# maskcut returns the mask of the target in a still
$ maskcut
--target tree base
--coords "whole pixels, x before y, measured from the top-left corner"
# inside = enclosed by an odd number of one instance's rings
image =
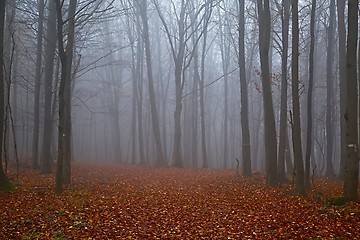
[[[12,184],[4,173],[0,172],[0,191],[7,192],[14,192],[16,189],[14,185]]]

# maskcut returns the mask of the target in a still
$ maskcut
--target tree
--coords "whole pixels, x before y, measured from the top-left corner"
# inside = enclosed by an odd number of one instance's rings
[[[284,182],[286,181],[285,166],[286,151],[287,131],[287,90],[288,86],[287,82],[288,66],[288,44],[289,32],[290,10],[290,6],[291,2],[288,0],[283,0],[281,6],[276,2],[281,14],[282,28],[282,38],[281,61],[281,77],[280,116],[279,136],[278,157],[278,163],[279,179],[280,183]]]
[[[314,63],[315,41],[315,22],[316,4],[316,0],[312,0],[311,14],[310,27],[310,42],[309,65],[309,79],[307,101],[307,129],[306,142],[305,165],[305,173],[304,177],[305,179],[306,187],[309,188],[310,184],[310,159],[312,151],[313,135],[312,125],[313,123],[313,108],[312,110],[313,102],[313,93],[314,71]]]
[[[345,1],[341,0],[337,0],[337,6],[338,24],[339,50],[338,48],[339,56],[339,76],[340,98],[340,170],[339,174],[340,178],[344,178],[344,164],[346,157],[346,147],[345,138],[346,128],[344,116],[345,112],[346,86],[346,81],[343,80],[346,79],[346,35],[345,18],[344,14],[345,8]]]
[[[152,65],[151,54],[151,50],[149,32],[147,12],[147,0],[142,0],[141,2],[137,2],[139,11],[140,9],[140,14],[142,21],[143,28],[142,35],[144,39],[145,48],[145,52],[147,71],[148,82],[149,92],[151,111],[152,122],[157,153],[157,157],[156,164],[158,166],[163,166],[165,163],[162,145],[161,140],[159,121],[159,117],[156,103],[154,86]]]
[[[330,11],[328,31],[327,38],[327,50],[326,73],[327,85],[326,117],[326,157],[327,165],[326,176],[334,176],[333,159],[333,143],[334,139],[333,128],[333,108],[334,102],[333,95],[333,76],[334,54],[333,52],[334,46],[333,42],[334,38],[334,32],[335,26],[334,28],[335,16],[335,0],[330,0],[330,8],[329,6]]]
[[[56,45],[57,41],[56,32],[56,0],[50,0],[48,3],[48,8],[47,29],[46,33],[45,56],[45,65],[44,69],[45,73],[44,78],[44,94],[45,92],[44,101],[44,125],[42,149],[41,162],[41,172],[47,174],[51,173],[51,148],[52,132],[51,109],[53,89],[53,83],[54,61]]]
[[[346,126],[346,150],[347,156],[345,160],[343,193],[345,198],[349,200],[357,200],[358,196],[359,175],[358,134],[358,95],[357,72],[357,67],[356,63],[357,57],[358,22],[358,16],[359,0],[348,0],[348,25],[346,57],[346,84],[347,88],[346,109],[344,117]]]
[[[171,32],[170,25],[166,20],[160,8],[159,2],[155,1],[155,6],[163,26],[170,46],[171,52],[175,67],[174,73],[175,81],[175,100],[174,123],[174,130],[173,151],[172,158],[174,167],[183,167],[182,156],[181,137],[182,133],[181,126],[181,116],[183,104],[182,102],[184,85],[185,83],[185,77],[184,72],[189,66],[194,55],[194,49],[196,49],[196,45],[193,45],[191,49],[188,43],[191,39],[191,35],[195,33],[190,31],[189,30],[192,24],[194,24],[194,17],[189,22],[190,14],[202,20],[197,22],[197,27],[194,31],[199,31],[198,27],[203,23],[206,27],[204,20],[209,20],[209,12],[213,6],[209,0],[201,4],[197,9],[189,7],[191,1],[187,0],[180,1],[180,6],[174,7],[177,5],[171,0],[171,4],[174,9],[176,18],[177,28],[174,33]],[[206,31],[203,27],[196,42],[197,44]],[[207,168],[207,163],[204,159],[203,166]],[[203,50],[202,57],[204,60],[205,53]],[[173,37],[175,33],[177,37]],[[200,16],[201,13],[205,14]],[[200,94],[201,96],[201,89]]]
[[[249,131],[248,102],[248,86],[246,77],[245,56],[245,7],[244,0],[239,0],[239,58],[238,60],[240,72],[240,83],[241,105],[241,118],[242,140],[242,144],[243,176],[251,176],[252,173],[251,168],[251,158],[250,135]]]
[[[261,75],[263,94],[264,118],[264,127],[265,155],[266,181],[268,186],[274,187],[278,185],[277,163],[277,148],[276,133],[275,120],[273,106],[273,102],[271,90],[271,79],[269,57],[270,33],[271,20],[270,11],[269,0],[257,0],[258,8],[259,30],[260,64],[261,62]]]
[[[206,55],[207,41],[208,27],[213,8],[212,1],[207,0],[204,4],[200,9],[205,8],[204,12],[204,17],[202,18],[203,28],[198,37],[195,43],[203,36],[203,41],[201,55],[201,62],[199,82],[200,96],[199,102],[200,104],[200,115],[201,135],[201,145],[203,161],[202,164],[203,169],[208,167],[208,156],[206,143],[206,139],[205,108],[205,99],[204,95],[205,81],[205,59]],[[197,29],[192,30],[197,32]],[[196,43],[194,47],[196,50]],[[198,13],[194,14],[197,15]]]
[[[0,126],[0,190],[13,190],[13,187],[5,174],[2,163],[3,161],[3,145],[4,137],[3,139],[4,131],[4,116],[5,112],[4,91],[4,81],[5,83],[4,74],[4,67],[3,69],[4,63],[4,30],[5,22],[4,24],[5,18],[5,7],[6,1],[1,1],[0,4],[0,117],[1,121]]]
[[[228,124],[229,120],[229,106],[228,102],[229,94],[229,78],[228,74],[230,63],[230,41],[226,41],[225,36],[230,33],[230,27],[228,16],[226,15],[221,17],[224,18],[224,22],[220,23],[221,25],[219,26],[220,30],[220,47],[222,63],[222,67],[224,78],[224,108],[223,139],[223,159],[224,164],[223,165],[225,168],[228,167],[228,160],[229,139],[228,135],[229,129]]]
[[[293,112],[293,118],[292,127],[294,159],[295,164],[296,176],[296,190],[300,195],[305,195],[304,176],[304,169],[302,155],[301,129],[300,122],[300,114],[299,91],[299,58],[298,60],[299,52],[299,37],[298,14],[298,0],[292,0],[292,66],[291,70],[292,80],[292,90]]]
[[[58,193],[62,192],[64,183],[69,185],[70,181],[70,173],[71,165],[70,167],[71,151],[71,83],[72,77],[71,73],[73,56],[75,27],[75,17],[77,0],[70,0],[68,11],[68,18],[67,44],[65,48],[64,43],[63,29],[64,23],[62,11],[62,5],[59,0],[56,0],[57,25],[58,47],[61,64],[61,77],[59,89],[59,116],[58,139],[58,157],[57,162],[55,190]]]
[[[186,29],[187,29],[186,25],[187,13],[186,11],[189,1],[181,0],[180,11],[178,15],[178,36],[174,39],[177,39],[177,45],[174,41],[172,35],[164,17],[161,12],[160,7],[158,3],[155,4],[161,20],[164,26],[168,39],[170,45],[175,66],[175,95],[174,130],[173,153],[172,155],[173,165],[177,167],[182,167],[183,165],[182,161],[181,138],[181,122],[182,100],[184,82],[183,73],[184,64],[186,52],[186,40],[187,42],[186,33],[187,35]]]
[[[43,0],[38,1],[38,10],[39,14],[38,19],[37,44],[36,64],[35,75],[35,79],[34,102],[34,124],[32,144],[33,144],[32,149],[32,168],[37,170],[38,166],[38,149],[39,142],[40,108],[40,97],[41,75],[42,60],[43,38],[43,32],[44,10],[45,5]]]

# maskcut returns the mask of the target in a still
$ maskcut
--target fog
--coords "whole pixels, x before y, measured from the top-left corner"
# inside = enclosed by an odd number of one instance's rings
[[[74,51],[71,73],[71,160],[78,162],[117,162],[131,164],[158,165],[159,156],[154,119],[158,119],[159,135],[164,161],[161,165],[200,168],[236,168],[238,158],[241,168],[243,163],[242,150],[241,105],[239,55],[239,6],[237,1],[115,1],[103,0],[94,2],[78,1],[75,21]],[[7,17],[5,36],[6,76],[10,77],[9,98],[14,127],[14,136],[9,118],[6,135],[8,162],[15,162],[15,141],[20,162],[31,165],[33,161],[34,98],[38,24],[39,13],[37,1],[23,0],[16,3],[13,18]],[[321,1],[316,9],[315,30],[315,50],[313,102],[313,137],[311,167],[318,174],[325,174],[328,165],[325,161],[328,145],[332,142],[330,160],[333,165],[335,174],[340,172],[340,116],[339,37],[336,18],[329,28],[330,20],[329,1]],[[258,40],[259,36],[258,14],[255,1],[245,1],[245,64],[252,171],[265,171],[264,115],[263,94]],[[301,131],[304,155],[307,129],[307,99],[309,76],[310,25],[311,1],[299,1],[299,84]],[[281,1],[271,1],[271,34],[269,54],[271,78],[271,95],[273,102],[277,141],[279,141],[282,64],[281,55],[283,51],[281,13]],[[286,148],[278,154],[285,154],[287,171],[291,171],[293,159],[292,142],[291,51],[292,29],[290,18],[288,63],[287,68],[287,124]],[[47,21],[51,16],[46,2],[45,7],[40,89],[39,152],[38,160],[40,162],[43,144],[45,95],[44,88],[46,29]],[[51,140],[51,162],[57,159],[58,106],[56,102],[51,107],[53,134]],[[60,76],[59,50],[55,51],[53,67],[52,100],[57,102]],[[151,73],[157,117],[152,112],[148,63],[146,55],[148,49],[151,55]],[[145,7],[149,38],[147,42],[141,10]],[[176,134],[180,137],[178,163],[174,152]],[[175,111],[180,110],[180,132],[176,133]],[[329,42],[328,35],[331,26],[335,31],[332,46],[328,47]],[[67,44],[67,21],[63,27],[65,39],[63,43]],[[201,103],[203,107],[204,133],[202,129]],[[7,9],[7,16],[11,16],[11,4]],[[331,141],[326,140],[331,128]],[[327,104],[330,95],[330,114]],[[203,158],[206,147],[207,159]]]

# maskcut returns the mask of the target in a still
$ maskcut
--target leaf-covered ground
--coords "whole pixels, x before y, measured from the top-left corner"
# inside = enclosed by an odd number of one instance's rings
[[[267,188],[263,179],[258,177],[250,179],[235,176],[235,170],[202,170],[163,168],[152,168],[105,164],[75,164],[73,168],[73,184],[61,195],[56,195],[53,190],[54,176],[45,176],[32,171],[21,172],[17,191],[13,193],[0,193],[0,239],[360,239],[360,203],[347,203],[343,206],[333,205],[330,201],[341,195],[341,182],[329,179],[320,179],[315,182],[316,189],[311,191],[306,198],[292,195],[291,186],[284,186],[278,189]]]

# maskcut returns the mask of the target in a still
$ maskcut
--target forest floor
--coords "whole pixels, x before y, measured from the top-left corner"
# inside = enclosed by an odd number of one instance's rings
[[[294,196],[292,185],[286,185],[275,189],[266,187],[264,179],[260,176],[253,178],[237,177],[234,170],[156,168],[98,163],[99,164],[77,164],[73,165],[72,185],[60,195],[54,194],[54,175],[45,176],[33,171],[21,171],[16,192],[10,193],[0,192],[0,239],[360,239],[360,203],[349,202],[344,205],[335,203],[342,191],[342,183],[335,179],[320,178],[315,180],[315,187],[306,197]],[[10,171],[9,176],[14,178],[14,173]]]

